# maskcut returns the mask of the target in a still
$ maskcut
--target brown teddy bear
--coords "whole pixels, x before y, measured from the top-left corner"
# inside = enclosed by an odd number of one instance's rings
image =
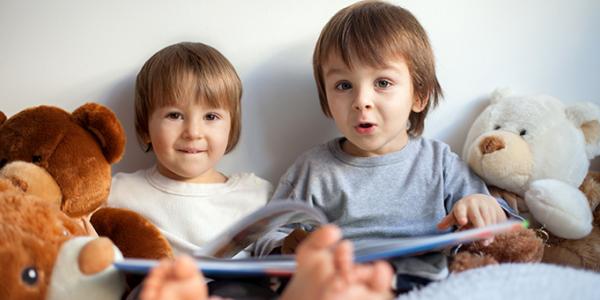
[[[0,243],[0,273],[0,299],[44,299],[50,280],[56,256],[61,245],[67,240],[77,235],[84,235],[85,231],[78,223],[58,210],[54,204],[41,198],[31,195],[27,195],[17,188],[7,179],[0,178],[0,239],[3,243]]]
[[[455,273],[489,265],[503,263],[536,263],[541,261],[544,253],[544,241],[538,236],[537,232],[531,229],[521,229],[517,231],[498,235],[494,239],[490,245],[485,246],[480,242],[476,242],[462,246],[459,251],[453,258],[449,268],[451,272]]]
[[[52,199],[45,199],[23,191],[21,187],[34,187],[34,191],[42,190],[45,184],[54,182],[48,173],[38,167],[26,169],[25,174],[31,175],[32,171],[40,173],[30,177],[39,180],[35,182],[10,179],[0,177],[0,238],[3,242],[0,246],[0,279],[0,299],[83,299],[84,294],[86,299],[120,299],[125,289],[125,282],[122,275],[111,264],[122,257],[118,249],[107,238],[96,238],[84,236],[85,230],[79,223],[64,214]],[[13,166],[11,173],[15,171]],[[15,181],[19,185],[13,185]]]
[[[30,162],[44,168],[55,180],[62,195],[60,209],[69,216],[75,218],[84,218],[103,204],[107,198],[111,182],[111,164],[119,160],[124,152],[125,138],[122,127],[112,112],[101,105],[89,103],[77,109],[71,114],[57,107],[45,106],[34,107],[21,111],[9,119],[0,113],[0,167],[12,161],[21,161]]]
[[[88,234],[98,234],[110,237],[126,257],[155,258],[172,256],[172,250],[169,244],[156,227],[138,214],[128,210],[103,208],[98,210],[106,201],[111,183],[111,164],[117,162],[124,152],[125,136],[122,126],[112,111],[101,105],[94,103],[87,103],[76,109],[72,114],[59,108],[50,106],[39,106],[23,110],[9,119],[0,111],[0,166],[9,178],[23,189],[33,189],[26,183],[38,181],[30,175],[39,173],[35,171],[28,174],[22,166],[15,168],[17,175],[11,174],[4,166],[14,161],[28,162],[42,168],[54,179],[54,184],[46,183],[41,196],[54,202],[65,214],[78,221]],[[97,210],[93,227],[89,221],[90,215]]]

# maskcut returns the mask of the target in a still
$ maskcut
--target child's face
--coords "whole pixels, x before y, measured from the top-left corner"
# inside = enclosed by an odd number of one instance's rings
[[[400,58],[387,61],[384,68],[376,68],[363,64],[358,64],[351,70],[341,59],[338,55],[331,55],[323,68],[324,81],[328,105],[337,127],[348,140],[343,146],[343,151],[356,156],[376,156],[400,150],[406,145],[408,140],[407,123],[411,111],[420,112],[425,105],[415,99],[412,82],[409,70],[404,60]]]
[[[158,169],[161,174],[170,178],[181,181],[200,183],[207,183],[222,182],[226,179],[218,172],[214,168],[225,152],[231,125],[229,112],[224,109],[209,108],[204,105],[195,103],[188,103],[184,105],[168,106],[156,109],[151,115],[149,121],[149,137],[152,147],[157,159]]]

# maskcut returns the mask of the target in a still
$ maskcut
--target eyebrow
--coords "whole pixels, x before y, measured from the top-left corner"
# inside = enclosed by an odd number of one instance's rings
[[[344,73],[344,70],[340,68],[331,68],[333,69],[329,69],[325,74],[324,73],[325,77],[329,76],[333,74]]]

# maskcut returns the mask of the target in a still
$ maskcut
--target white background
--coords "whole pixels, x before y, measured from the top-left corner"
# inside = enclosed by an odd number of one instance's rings
[[[227,174],[236,171],[252,171],[274,183],[300,153],[337,135],[334,125],[321,114],[312,76],[311,59],[313,47],[321,29],[332,15],[353,1],[190,1],[106,0],[102,1],[62,0],[46,1],[0,0],[0,110],[9,116],[27,107],[42,104],[56,105],[70,111],[87,101],[99,102],[111,108],[119,117],[127,131],[128,143],[125,157],[112,170],[129,172],[152,165],[152,155],[143,153],[137,144],[133,127],[133,87],[135,75],[146,59],[163,47],[181,41],[200,41],[213,46],[222,52],[236,67],[244,85],[242,139],[236,150],[225,157],[219,168]],[[509,87],[517,94],[551,94],[566,102],[591,101],[600,104],[600,1],[592,0],[563,1],[531,0],[477,1],[456,0],[452,1],[395,1],[413,12],[428,32],[437,58],[438,75],[445,92],[445,100],[428,119],[425,135],[448,143],[459,154],[469,126],[486,104],[486,96],[497,87]],[[594,161],[594,169],[600,169],[600,158]]]

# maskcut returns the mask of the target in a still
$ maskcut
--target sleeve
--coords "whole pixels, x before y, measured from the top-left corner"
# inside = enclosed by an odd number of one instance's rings
[[[446,148],[444,157],[443,170],[445,193],[445,207],[448,214],[451,210],[456,202],[466,196],[473,194],[482,194],[491,195],[484,181],[473,172],[465,162],[448,148]],[[500,197],[495,197],[499,204],[508,215],[509,217],[523,220],[507,203],[505,200]]]
[[[297,199],[296,195],[297,193],[295,189],[293,184],[289,181],[287,180],[287,176],[281,179],[272,195],[271,200],[272,201],[278,201],[286,199]]]

